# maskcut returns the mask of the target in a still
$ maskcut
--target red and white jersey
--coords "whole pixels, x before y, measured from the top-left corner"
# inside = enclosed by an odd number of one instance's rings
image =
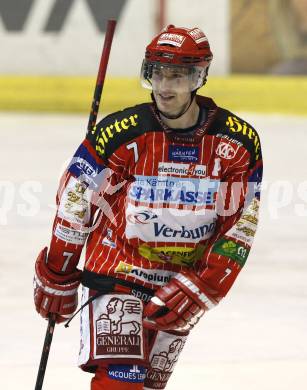
[[[107,116],[88,134],[76,152],[62,179],[57,198],[58,207],[48,259],[49,266],[56,272],[71,272],[77,265],[82,248],[86,242],[85,269],[91,273],[106,275],[134,282],[154,289],[168,282],[172,276],[184,268],[191,268],[221,297],[226,294],[247,259],[257,226],[262,172],[262,161],[259,137],[253,127],[232,113],[216,106],[212,99],[196,96],[202,115],[197,126],[184,132],[168,128],[160,119],[153,103],[141,104]]]

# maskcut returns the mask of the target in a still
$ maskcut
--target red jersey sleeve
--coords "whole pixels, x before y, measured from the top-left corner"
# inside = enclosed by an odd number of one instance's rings
[[[57,210],[53,225],[52,237],[48,257],[48,265],[54,272],[63,273],[70,273],[74,271],[78,263],[84,245],[89,232],[94,222],[95,214],[98,209],[99,205],[97,201],[102,182],[106,180],[110,170],[105,167],[104,163],[97,155],[89,142],[86,138],[78,148],[63,175],[61,179],[56,198]]]
[[[226,178],[222,182],[218,193],[217,206],[217,212],[218,216],[217,223],[216,232],[210,241],[199,264],[197,273],[205,283],[215,291],[216,298],[220,299],[225,296],[233,284],[246,261],[250,251],[256,231],[258,221],[260,197],[260,189],[262,178],[263,164],[262,164],[261,151],[259,159],[245,170],[241,170],[236,169]]]

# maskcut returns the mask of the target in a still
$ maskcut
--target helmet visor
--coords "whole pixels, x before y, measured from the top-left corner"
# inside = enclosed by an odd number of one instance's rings
[[[201,87],[203,84],[205,76],[205,68],[193,65],[187,66],[162,63],[155,62],[151,62],[144,60],[142,65],[141,76],[142,87],[153,90],[158,90],[162,88],[172,89],[178,93],[190,92]]]

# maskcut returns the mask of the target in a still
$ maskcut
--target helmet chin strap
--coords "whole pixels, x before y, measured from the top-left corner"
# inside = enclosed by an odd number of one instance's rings
[[[159,110],[155,99],[153,93],[151,93],[151,97],[156,106],[157,111],[165,117],[165,118],[173,120],[171,119],[177,119],[184,115],[187,112],[191,105],[196,95],[197,90],[195,90],[191,92],[191,97],[190,102],[187,107],[182,110],[176,115],[168,115]]]

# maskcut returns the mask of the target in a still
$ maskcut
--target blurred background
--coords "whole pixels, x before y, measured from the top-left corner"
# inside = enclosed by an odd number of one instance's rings
[[[305,389],[307,380],[307,193],[307,0],[37,0],[0,0],[0,281],[0,347],[0,389],[30,389],[34,387],[46,327],[46,323],[35,313],[32,301],[32,279],[35,258],[42,247],[49,244],[55,208],[55,195],[61,173],[85,135],[107,20],[116,17],[117,23],[99,116],[151,99],[149,93],[140,87],[139,74],[145,48],[153,36],[167,24],[190,27],[198,26],[207,34],[214,55],[207,84],[199,93],[212,97],[218,105],[233,111],[251,123],[259,131],[264,155],[264,173],[260,225],[248,262],[226,299],[213,311],[208,313],[191,335],[168,386],[169,390],[184,390],[188,388],[218,390],[274,390]],[[89,389],[90,376],[80,371],[76,366],[79,343],[77,317],[68,330],[61,326],[56,328],[43,390],[66,389],[73,386],[75,390]]]
[[[161,28],[170,23],[187,26],[199,26],[207,34],[215,56],[210,71],[210,77],[206,92],[218,98],[220,103],[234,109],[296,113],[307,113],[306,97],[307,85],[304,77],[307,72],[307,0],[215,0],[192,0],[187,4],[186,0],[115,0],[0,0],[0,38],[1,50],[0,73],[0,110],[87,112],[99,61],[107,19],[116,18],[118,22],[108,70],[108,81],[105,89],[104,110],[109,111],[141,101],[149,95],[139,87],[138,78],[145,47]]]

